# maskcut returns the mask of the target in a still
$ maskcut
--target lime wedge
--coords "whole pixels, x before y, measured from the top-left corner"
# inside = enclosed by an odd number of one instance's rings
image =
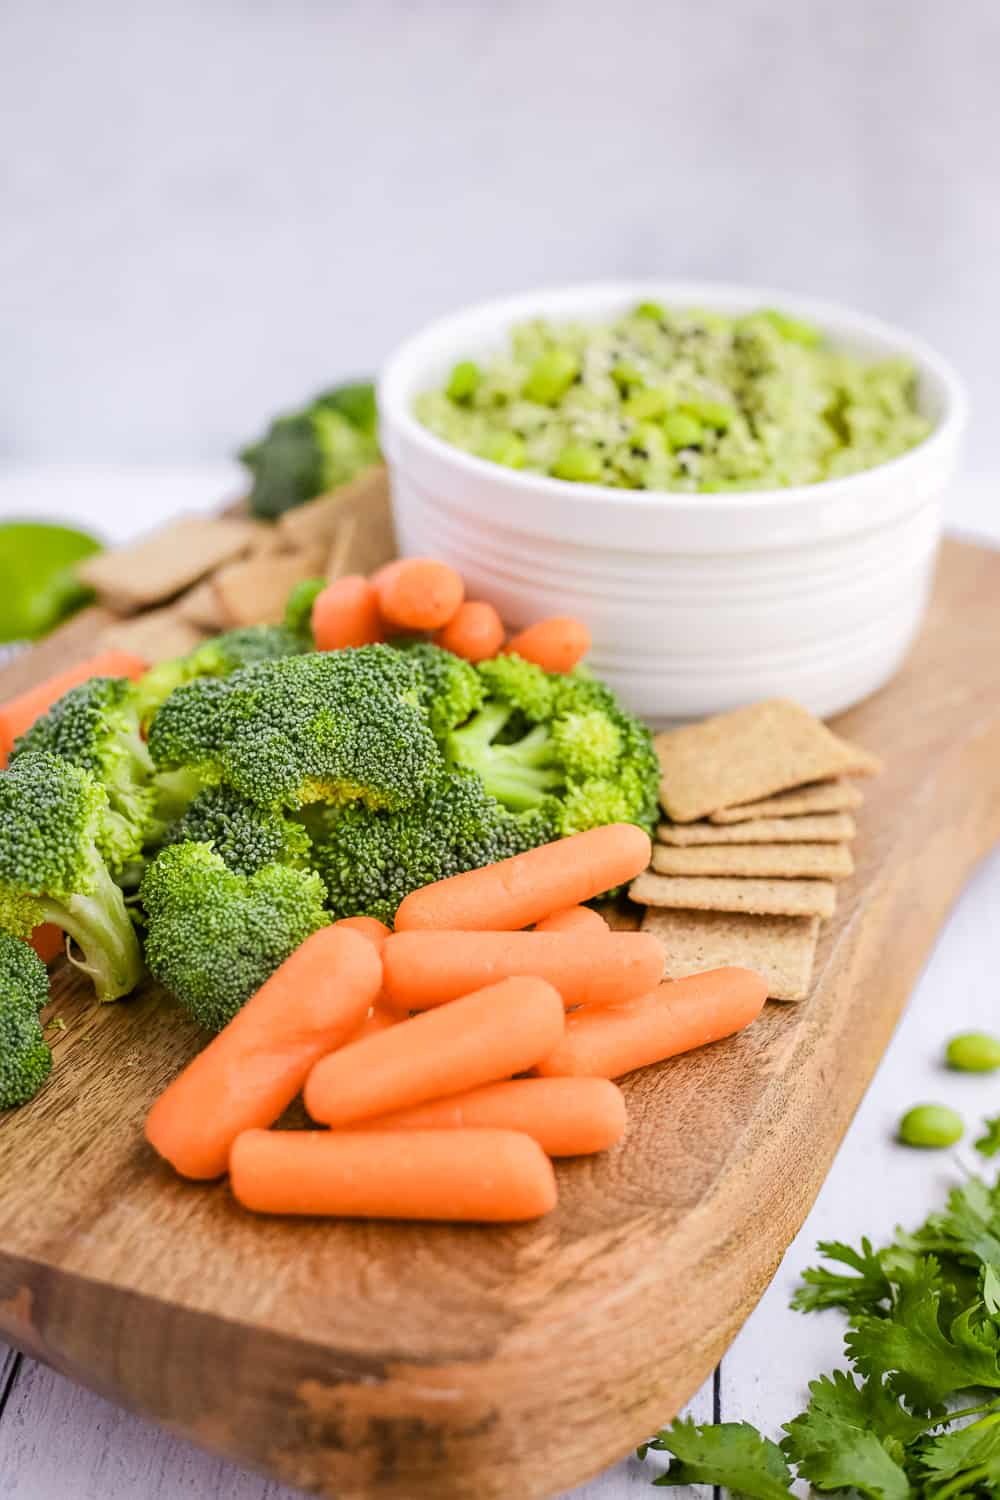
[[[92,598],[92,593],[77,581],[73,571],[74,564],[102,549],[96,539],[84,532],[66,526],[27,522],[0,523],[0,642],[37,639]]]

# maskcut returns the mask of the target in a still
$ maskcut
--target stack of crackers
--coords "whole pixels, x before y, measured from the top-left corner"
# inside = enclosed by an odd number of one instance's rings
[[[790,1001],[804,1000],[809,991],[820,924],[834,915],[838,884],[855,869],[850,846],[857,830],[852,815],[863,795],[847,777],[875,775],[881,768],[877,757],[839,737],[795,702],[774,699],[656,736],[662,775],[660,800],[667,819],[659,825],[651,867],[630,886],[631,899],[647,908],[642,924],[662,940],[667,957],[665,977],[673,979],[715,967],[736,965],[754,969],[767,979],[771,998]]]
[[[348,573],[369,574],[396,555],[396,549],[386,471],[380,464],[342,487],[285,513],[276,523],[250,519],[242,504],[222,517],[182,516],[134,545],[89,558],[76,569],[81,580],[96,591],[98,603],[116,616],[102,631],[99,644],[131,650],[151,661],[185,654],[208,635],[241,626],[281,621],[290,589],[301,580],[322,574],[333,579]]]

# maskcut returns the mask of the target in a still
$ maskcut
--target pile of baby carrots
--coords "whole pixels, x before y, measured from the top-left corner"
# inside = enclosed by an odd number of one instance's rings
[[[590,650],[591,634],[582,621],[570,616],[551,617],[538,621],[505,642],[506,632],[497,610],[488,602],[465,599],[465,585],[460,575],[448,563],[432,558],[405,558],[387,564],[369,579],[359,575],[344,576],[329,584],[315,599],[311,621],[317,648],[324,651],[384,642],[393,635],[428,632],[434,643],[473,663],[494,656],[502,650],[513,652],[551,672],[570,672]]]
[[[146,1139],[180,1174],[197,1180],[229,1175],[234,1196],[248,1209],[266,1213],[514,1223],[553,1209],[558,1193],[551,1158],[597,1152],[616,1144],[626,1129],[625,1101],[613,1078],[731,1034],[752,1022],[764,1004],[767,985],[753,972],[732,967],[661,984],[664,956],[658,940],[649,933],[612,931],[597,912],[581,904],[640,873],[650,862],[650,839],[632,824],[595,829],[414,891],[400,905],[393,934],[374,918],[349,918],[317,932],[295,952],[156,1101],[147,1118]],[[300,1092],[319,1131],[271,1129]]]

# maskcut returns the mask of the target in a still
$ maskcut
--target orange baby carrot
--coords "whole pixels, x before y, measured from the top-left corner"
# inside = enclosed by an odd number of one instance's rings
[[[458,573],[446,563],[430,558],[407,558],[400,561],[375,583],[379,611],[388,625],[404,630],[436,630],[448,624],[462,603],[465,585]]]
[[[646,832],[632,824],[611,824],[544,845],[495,864],[460,874],[410,893],[399,906],[395,921],[396,932],[419,929],[514,930],[532,925],[559,910],[592,899],[611,888],[626,883],[648,867],[653,847]]]
[[[359,575],[346,575],[330,583],[317,597],[313,606],[311,621],[317,650],[326,651],[367,645],[385,640],[385,629],[379,612],[374,589],[369,581]]]
[[[304,1095],[307,1109],[313,1118],[328,1125],[342,1125],[407,1107],[523,1072],[555,1049],[565,1027],[561,1000],[554,988],[536,978],[516,978],[472,993],[450,1005],[414,1018],[334,1052],[315,1065],[307,1080]]]
[[[364,1132],[247,1131],[234,1142],[230,1160],[231,1186],[236,1199],[246,1208],[263,1213],[481,1222],[513,1222],[535,1218],[555,1207],[557,1192],[552,1164],[535,1141],[511,1130]]]
[[[594,909],[586,906],[578,905],[558,911],[536,923],[535,930],[539,932],[565,932],[569,931],[584,932],[606,932],[610,930],[607,921]]]
[[[395,1024],[401,1019],[400,1013],[389,1010],[378,996],[359,1026],[345,1039],[342,1045],[359,1040],[366,1036],[374,1034]],[[380,953],[385,940],[390,935],[390,929],[377,919],[367,916],[357,916],[341,919],[332,925],[338,928],[343,928],[357,932],[374,944],[376,951]]]
[[[66,950],[66,936],[62,929],[52,924],[42,924],[34,929],[30,938],[30,945],[46,965]]]
[[[147,671],[149,665],[133,653],[113,648],[69,667],[0,706],[0,769],[4,766],[16,739],[70,689],[93,677],[102,676],[127,677],[135,681]]]
[[[390,934],[390,928],[379,920],[369,916],[356,916],[341,919],[333,924],[335,928],[355,931],[367,938],[375,945],[376,949],[380,954],[385,940]]]
[[[436,644],[469,661],[476,662],[496,655],[504,644],[505,632],[499,614],[491,604],[481,601],[466,601],[461,605],[448,623],[434,635]]]
[[[570,1156],[594,1153],[611,1147],[624,1133],[626,1118],[625,1098],[614,1084],[602,1078],[539,1077],[504,1080],[357,1124],[353,1129],[384,1130],[494,1128],[520,1131],[534,1138],[549,1156]]]
[[[386,1003],[396,1010],[425,1010],[457,999],[473,990],[516,976],[537,976],[558,990],[565,1006],[616,1004],[648,993],[662,979],[665,961],[662,943],[650,932],[601,932],[419,932],[396,933],[388,938],[383,949],[383,986]]]
[[[732,966],[662,983],[657,989],[625,1005],[577,1012],[568,1017],[563,1042],[536,1068],[539,1075],[550,1077],[569,1075],[616,1078],[634,1069],[699,1047],[741,1030],[757,1017],[767,998],[767,984],[758,974]]]
[[[585,624],[576,618],[566,616],[543,619],[528,627],[510,640],[504,649],[538,665],[547,671],[563,673],[571,671],[590,650],[592,642],[591,633]]]
[[[224,1174],[231,1145],[241,1131],[273,1123],[300,1090],[312,1065],[357,1028],[379,990],[382,968],[373,943],[356,933],[330,927],[318,930],[280,966],[221,1033],[188,1065],[152,1106],[146,1121],[146,1139],[184,1176],[202,1179]]]

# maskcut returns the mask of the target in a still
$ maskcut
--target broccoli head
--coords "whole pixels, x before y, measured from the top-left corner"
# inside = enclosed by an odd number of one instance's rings
[[[298,656],[245,668],[224,679],[203,678],[176,689],[156,716],[149,731],[149,749],[160,770],[189,770],[207,784],[225,784],[259,806],[295,808],[318,800],[336,804],[358,800],[374,807],[399,808],[418,797],[441,767],[441,756],[420,703],[421,680],[417,666],[405,653],[381,644],[359,648]]]
[[[151,973],[172,993],[194,1020],[211,1032],[220,1031],[281,964],[315,931],[328,923],[322,882],[317,874],[278,864],[268,865],[249,876],[236,873],[205,843],[174,844],[161,852],[147,869],[139,895],[146,913],[146,960]]]
[[[376,429],[374,393],[369,383],[352,383],[324,393],[302,410],[277,417],[261,440],[244,448],[239,455],[254,478],[248,504],[254,516],[272,518],[347,481],[380,458]]]
[[[523,811],[556,802],[558,834],[566,835],[611,822],[628,821],[650,829],[656,821],[659,768],[650,733],[642,723],[627,712],[603,683],[583,672],[551,674],[511,653],[479,664],[478,671],[486,694],[481,708],[446,737],[445,752],[449,763],[477,772],[488,791],[510,810]]]
[[[308,834],[302,825],[287,818],[281,810],[256,806],[225,786],[203,790],[196,796],[180,819],[170,830],[168,844],[194,842],[210,845],[229,868],[239,874],[250,875],[269,864],[276,863],[299,867],[307,866],[311,845]]]
[[[402,647],[410,661],[417,666],[419,700],[427,715],[431,730],[438,739],[444,738],[448,731],[465,722],[473,712],[481,706],[485,695],[483,682],[472,665],[456,655],[427,641],[415,641]]]
[[[146,725],[174,689],[187,682],[204,677],[222,678],[240,668],[301,653],[312,648],[311,635],[283,624],[241,627],[207,639],[185,656],[157,663],[139,681],[133,690],[139,717]]]
[[[28,944],[0,929],[0,1111],[18,1107],[33,1098],[47,1078],[52,1066],[51,1051],[43,1033],[38,1013],[49,998],[48,975],[44,964]]]
[[[108,793],[87,771],[44,750],[23,750],[7,771],[0,772],[0,927],[16,936],[27,937],[36,925],[49,921],[67,932],[83,955],[71,961],[92,977],[99,1001],[112,1001],[130,993],[141,979],[143,970],[137,939],[120,890],[111,877],[105,855],[116,848],[117,828],[109,823]]]
[[[106,788],[109,805],[104,817],[103,848],[115,873],[140,855],[143,845],[158,834],[159,826],[156,814],[156,792],[152,784],[153,764],[141,735],[139,717],[131,683],[125,678],[95,677],[68,691],[17,740],[11,758],[12,764],[20,754],[41,751],[54,754],[89,773]]]
[[[327,886],[329,906],[337,918],[366,914],[390,924],[402,899],[411,891],[429,883],[515,855],[557,837],[554,807],[542,803],[527,813],[511,813],[487,792],[476,774],[460,769],[442,773],[416,802],[397,812],[375,811],[357,803],[342,809],[307,809],[303,815],[314,841],[313,863]]]
[[[312,630],[312,610],[317,597],[328,586],[329,580],[323,575],[302,580],[293,586],[286,600],[284,626],[312,646],[314,642]]]

